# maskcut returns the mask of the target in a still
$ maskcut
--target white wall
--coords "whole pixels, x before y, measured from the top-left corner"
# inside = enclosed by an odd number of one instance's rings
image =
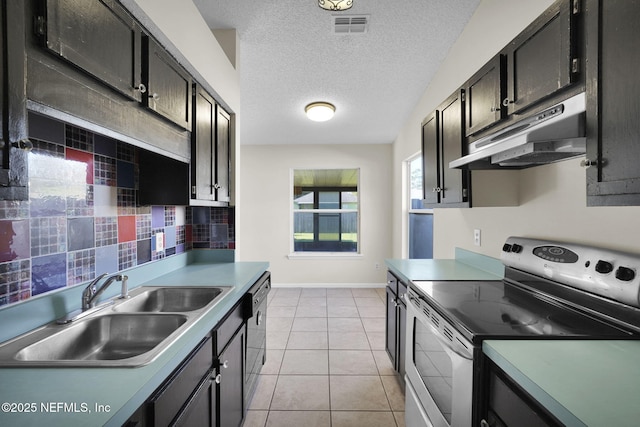
[[[244,231],[236,244],[242,248],[242,260],[264,260],[269,261],[274,283],[283,284],[334,284],[357,283],[380,284],[386,282],[384,260],[391,257],[391,206],[388,198],[391,193],[391,145],[263,145],[241,147],[242,164],[241,177],[243,185],[239,203],[243,207],[238,218]],[[360,237],[361,257],[342,259],[334,257],[330,259],[289,259],[291,247],[291,196],[292,192],[291,171],[295,169],[331,169],[336,168],[360,168],[359,190],[361,207]]]
[[[455,246],[492,256],[498,257],[506,236],[515,235],[562,240],[598,245],[636,252],[640,252],[640,207],[586,207],[585,171],[579,165],[579,160],[572,160],[523,170],[496,173],[492,171],[473,171],[474,183],[482,182],[481,193],[501,191],[505,182],[518,185],[519,205],[515,207],[459,209],[434,209],[434,258],[453,258]],[[394,145],[393,196],[394,203],[393,222],[394,226],[393,257],[403,257],[406,231],[405,215],[401,207],[403,191],[400,169],[403,160],[420,149],[420,125],[423,118],[550,5],[553,0],[483,0],[409,118]],[[473,246],[473,231],[476,227],[482,230],[482,247]],[[473,194],[477,194],[477,185]]]

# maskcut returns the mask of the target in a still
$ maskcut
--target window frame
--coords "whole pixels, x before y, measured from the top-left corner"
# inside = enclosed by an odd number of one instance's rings
[[[403,203],[405,204],[406,210],[406,214],[404,215],[406,223],[405,248],[406,258],[410,260],[411,242],[411,214],[428,215],[433,215],[433,208],[412,208],[412,170],[411,166],[414,161],[418,161],[419,166],[422,170],[421,182],[421,186],[424,186],[424,164],[422,160],[422,152],[418,152],[405,160],[406,168],[405,172],[406,186]],[[422,188],[420,200],[423,200],[424,196],[424,188]]]
[[[290,229],[289,233],[290,251],[288,256],[290,259],[301,258],[337,258],[362,257],[361,250],[361,169],[357,167],[347,168],[317,168],[297,168],[291,169],[290,190],[289,205],[290,203]],[[305,251],[295,250],[295,213],[316,213],[333,214],[356,213],[357,229],[356,251]],[[302,190],[314,191],[314,209],[295,209],[293,201],[295,197],[295,172],[301,170],[307,171],[324,170],[357,170],[357,182],[356,186],[343,187],[329,186],[320,186],[316,187],[307,185],[299,187]],[[357,196],[357,209],[319,209],[319,193],[323,191],[335,191],[339,193],[356,191]],[[319,217],[314,215],[314,241],[319,230],[317,222]],[[340,195],[339,200],[340,207],[342,205],[342,198]]]

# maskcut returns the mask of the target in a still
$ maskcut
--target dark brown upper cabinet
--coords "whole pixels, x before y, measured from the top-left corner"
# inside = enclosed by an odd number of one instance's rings
[[[223,202],[230,202],[231,164],[230,152],[231,146],[231,119],[229,114],[217,104],[216,116],[216,200]]]
[[[581,44],[578,36],[579,18],[581,11],[580,0],[558,0],[476,73],[463,85],[466,95],[466,137],[475,138],[488,134],[488,129],[499,124],[505,126],[519,119],[519,115],[534,114],[530,107],[545,102],[559,102],[568,88],[583,81],[581,71],[583,62],[580,57]]]
[[[580,71],[580,60],[577,56],[578,47],[576,37],[576,22],[580,9],[578,0],[562,0],[556,2],[510,43],[504,52],[507,59],[507,97],[502,99],[502,105],[508,115],[517,114],[576,82]]]
[[[2,109],[0,113],[0,200],[28,200],[28,183],[27,154],[25,150],[30,148],[31,144],[28,139],[26,100],[24,96],[26,83],[25,38],[25,23],[22,2],[3,0],[0,4],[0,105]]]
[[[449,162],[461,157],[463,153],[464,137],[464,91],[459,90],[448,98],[431,114],[422,122],[422,141],[424,192],[423,206],[427,208],[432,207],[469,207],[469,171],[449,168]]]
[[[187,130],[191,130],[192,78],[165,49],[149,36],[142,36],[143,67],[142,72],[146,92],[143,97],[143,101],[146,106],[168,120]]]
[[[68,61],[129,98],[140,101],[145,88],[141,84],[141,28],[131,16],[114,0],[98,0],[94,1],[76,0],[41,0],[40,11],[36,18],[36,31],[39,35],[44,46],[54,54]]]
[[[640,68],[640,50],[638,44],[640,29],[637,18],[640,14],[640,1],[618,0],[588,0],[586,4],[587,42],[586,92],[587,96],[587,153],[583,165],[588,167],[586,172],[587,186],[587,204],[591,206],[604,205],[640,205],[640,168],[637,163],[640,157],[640,80],[637,73]]]
[[[204,202],[221,202],[226,205],[230,198],[229,188],[230,184],[230,117],[203,88],[196,85],[194,89],[194,99],[192,142],[191,175],[191,192],[192,204],[197,205],[199,201]]]
[[[191,195],[192,199],[207,201],[211,201],[215,200],[215,113],[216,104],[212,97],[200,87],[196,85],[193,118],[192,145],[191,168]]]
[[[465,108],[465,136],[471,136],[497,123],[506,117],[506,108],[502,108],[502,103],[506,96],[506,59],[504,55],[498,54],[470,78],[463,86],[466,95]]]

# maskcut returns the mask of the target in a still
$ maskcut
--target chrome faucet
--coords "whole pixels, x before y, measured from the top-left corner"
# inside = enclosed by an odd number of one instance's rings
[[[103,273],[91,282],[84,290],[82,294],[82,311],[85,311],[91,308],[95,307],[97,298],[115,281],[120,281],[122,285],[120,298],[128,298],[128,289],[127,284],[128,276],[119,274],[115,274],[108,277],[100,287],[97,287],[98,283],[105,277],[107,273]]]

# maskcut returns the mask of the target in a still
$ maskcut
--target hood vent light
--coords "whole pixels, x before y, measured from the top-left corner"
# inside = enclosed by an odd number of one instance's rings
[[[362,34],[368,32],[369,15],[334,15],[332,18],[334,30],[334,34]]]

